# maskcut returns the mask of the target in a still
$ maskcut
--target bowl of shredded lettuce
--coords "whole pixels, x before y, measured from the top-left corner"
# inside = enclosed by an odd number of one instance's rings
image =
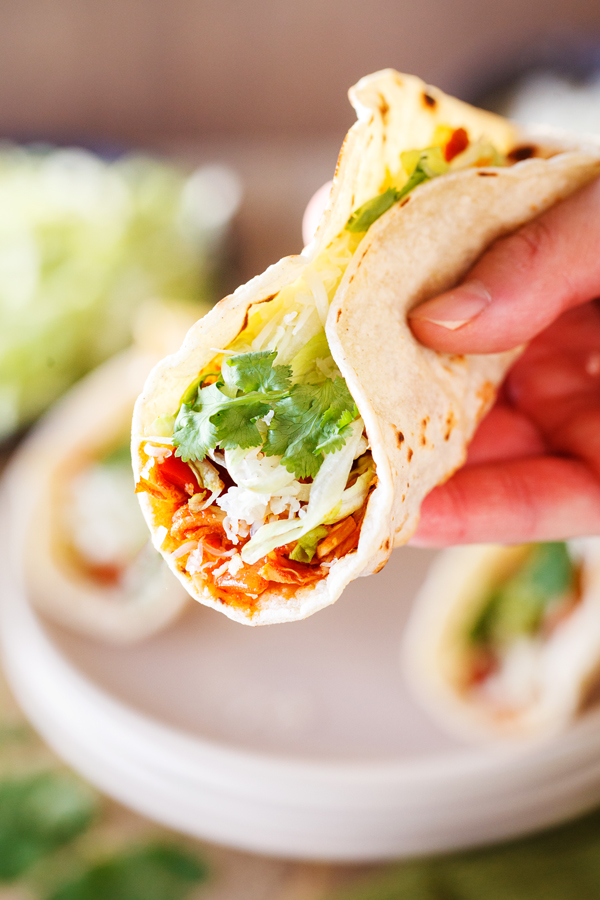
[[[0,145],[0,441],[27,425],[76,379],[130,342],[133,319],[139,306],[148,299],[205,304],[213,299],[212,285],[220,242],[239,201],[239,184],[234,173],[220,165],[205,166],[187,175],[168,163],[137,154],[127,154],[109,162],[82,148],[26,147]]]

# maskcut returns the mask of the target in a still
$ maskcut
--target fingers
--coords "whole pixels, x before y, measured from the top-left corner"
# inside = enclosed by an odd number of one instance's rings
[[[411,328],[421,342],[438,350],[454,353],[487,353],[509,349],[529,340],[542,331],[565,310],[600,295],[600,181],[595,181],[507,238],[497,241],[480,259],[462,285],[421,305],[410,313]]]
[[[546,449],[544,441],[539,431],[531,420],[526,415],[508,406],[497,404],[481,422],[469,447],[466,465],[475,465],[503,460],[542,455]]]
[[[317,228],[319,221],[327,203],[333,182],[329,181],[316,191],[310,200],[307,206],[303,217],[302,228],[302,233],[304,245],[308,245],[313,238]]]
[[[559,540],[580,535],[600,533],[600,481],[584,463],[557,457],[538,457],[469,467],[459,470],[447,483],[436,488],[427,497],[422,505],[420,523],[411,543],[420,546],[443,546],[466,543],[496,542],[515,543],[537,541]]]

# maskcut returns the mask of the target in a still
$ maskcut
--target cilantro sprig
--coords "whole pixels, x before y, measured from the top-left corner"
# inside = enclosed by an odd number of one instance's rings
[[[197,386],[195,397],[185,396],[176,419],[173,437],[177,455],[185,461],[204,459],[210,450],[261,447],[266,456],[281,456],[283,465],[298,478],[315,477],[326,454],[338,450],[344,445],[350,431],[349,426],[359,413],[343,378],[324,378],[320,384],[292,383],[291,366],[274,364],[277,351],[258,351],[241,354],[226,360],[218,380],[208,387]],[[269,412],[273,413],[265,434],[265,422],[259,430],[258,424]]]

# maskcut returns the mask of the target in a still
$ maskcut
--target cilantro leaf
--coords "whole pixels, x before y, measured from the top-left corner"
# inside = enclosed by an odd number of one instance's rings
[[[266,415],[271,408],[267,403],[256,400],[235,405],[235,401],[225,406],[212,416],[212,421],[216,429],[217,443],[222,449],[234,449],[238,447],[245,449],[261,445],[264,439],[255,423],[257,419]]]
[[[342,433],[350,413],[352,421],[357,415],[355,404],[343,378],[334,379],[327,379],[319,385],[307,384],[294,385],[290,395],[276,404],[274,416],[270,424],[264,449],[266,456],[280,455],[286,468],[298,478],[315,477],[323,460],[323,452],[330,452],[343,446],[347,435]],[[340,430],[338,424],[344,415],[344,424]]]
[[[219,446],[223,449],[248,448],[261,445],[263,439],[256,425],[256,420],[266,415],[276,401],[287,395],[287,390],[254,390],[253,385],[289,384],[289,366],[271,366],[276,353],[248,353],[228,360],[226,365],[234,361],[236,366],[223,367],[230,379],[228,383],[222,379],[205,388],[198,388],[194,402],[182,404],[175,421],[173,437],[177,455],[185,461],[194,460],[202,461],[209,451]],[[236,382],[243,384],[241,390]]]
[[[217,444],[217,429],[211,421],[211,416],[220,410],[222,404],[226,399],[219,389],[216,383],[207,388],[199,389],[193,405],[186,403],[182,404],[176,418],[174,427],[173,440],[177,450],[176,455],[180,457],[186,462],[190,460],[200,460],[204,459],[209,449],[214,449]]]
[[[204,861],[186,849],[166,843],[153,842],[143,846],[133,847],[113,856],[88,863],[78,874],[59,885],[50,896],[49,900],[140,900],[183,900],[195,885],[207,879],[208,869]]]
[[[281,456],[283,465],[298,478],[315,477],[322,463],[324,455],[341,448],[347,439],[349,425],[359,413],[343,378],[326,378],[317,384],[291,384],[291,366],[273,365],[277,352],[261,351],[237,355],[226,361],[222,368],[222,378],[207,388],[197,387],[194,402],[182,403],[175,422],[173,439],[177,449],[175,454],[184,460],[203,460],[210,450],[261,447],[267,456]],[[256,422],[271,411],[273,415],[265,439]]]
[[[261,391],[261,392],[286,390],[290,387],[291,366],[273,365],[278,351],[257,351],[238,355],[228,359],[223,367],[223,379],[228,386],[237,388],[245,392]]]
[[[0,882],[8,882],[22,875],[49,854],[66,845],[85,831],[91,823],[97,810],[97,800],[88,788],[69,776],[49,771],[24,776],[4,778],[0,783]]]

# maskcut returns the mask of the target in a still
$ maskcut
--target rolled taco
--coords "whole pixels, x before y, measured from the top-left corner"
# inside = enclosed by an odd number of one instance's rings
[[[538,738],[554,734],[566,726],[581,708],[600,675],[600,537],[569,541],[505,547],[494,545],[454,548],[441,554],[418,598],[402,642],[404,665],[413,689],[433,714],[455,732],[475,738]]]
[[[194,317],[190,308],[153,302],[143,306],[135,321],[136,346],[112,358],[89,374],[39,423],[17,455],[8,480],[13,500],[13,526],[20,533],[19,552],[23,548],[22,570],[33,604],[46,616],[75,631],[108,643],[123,644],[145,639],[170,623],[191,601],[153,547],[133,492],[129,447],[130,423],[134,402],[152,366],[166,352],[178,345]]]
[[[468,443],[515,353],[460,358],[436,353],[417,344],[406,323],[407,309],[458,282],[492,240],[518,227],[600,173],[598,145],[524,133],[505,120],[451,98],[413,77],[386,70],[363,79],[349,92],[358,117],[342,148],[327,208],[312,243],[299,256],[285,258],[227,298],[190,330],[180,351],[154,368],[135,407],[131,450],[140,501],[156,545],[193,597],[238,621],[252,625],[300,620],[335,601],[351,579],[380,570],[396,544],[405,543],[415,530],[423,497],[462,464]]]

